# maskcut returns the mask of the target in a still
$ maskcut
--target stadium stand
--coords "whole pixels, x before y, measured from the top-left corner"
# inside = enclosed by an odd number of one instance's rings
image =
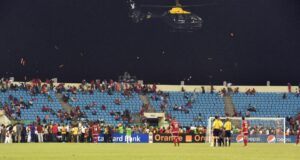
[[[206,126],[208,118],[215,115],[225,116],[224,109],[224,102],[221,94],[213,92],[207,93],[188,91],[169,91],[163,92],[159,91],[153,93],[147,92],[147,96],[149,97],[150,103],[156,112],[165,112],[168,116],[176,117],[183,126]],[[73,94],[65,88],[63,93],[69,97],[68,103],[74,108],[79,107],[84,113],[86,118],[91,121],[102,120],[109,124],[116,125],[123,120],[116,120],[115,114],[111,114],[112,112],[120,115],[126,110],[132,113],[139,113],[143,104],[138,92],[132,92],[130,97],[126,96],[120,91],[110,91],[106,90],[91,92],[85,92],[79,91]],[[63,109],[55,94],[61,90],[51,90],[46,94],[39,94],[33,95],[31,90],[23,89],[9,89],[0,93],[0,97],[2,106],[10,106],[9,111],[13,113],[11,116],[21,120],[30,121],[35,121],[37,116],[41,118],[47,117],[47,120],[55,122],[68,122],[57,114]],[[291,93],[285,94],[277,92],[261,92],[256,94],[238,93],[234,93],[230,94],[235,105],[235,111],[244,115],[254,117],[294,117],[299,111],[300,102],[298,94]],[[20,100],[31,107],[21,107],[21,116],[16,116],[17,110],[14,103],[20,103]],[[119,105],[114,102],[116,99],[120,99],[122,105]],[[249,107],[254,107],[256,111],[249,111]]]
[[[234,94],[232,95],[233,101],[236,107],[236,111],[244,113],[249,109],[250,106],[255,108],[257,112],[251,112],[251,116],[256,117],[280,117],[295,116],[300,110],[300,97],[299,97],[292,93],[286,94],[286,98],[283,97],[284,93],[257,93],[254,95],[248,95],[244,93],[237,93],[239,94]]]
[[[201,125],[202,126],[206,126],[208,117],[215,115],[224,116],[224,103],[222,99],[218,94],[214,94],[206,93],[206,94],[190,92],[168,92],[168,103],[166,108],[166,112],[172,116],[176,117],[179,122],[181,122],[181,125],[186,126],[194,125],[197,126]],[[151,98],[151,103],[157,111],[160,111],[163,104],[164,103],[161,97],[157,98]],[[179,109],[174,109],[175,106],[178,106]],[[189,101],[192,102],[189,107]]]
[[[75,95],[70,96],[78,100],[74,101],[69,101],[69,104],[74,107],[80,106],[82,110],[86,113],[87,118],[92,121],[99,120],[103,119],[106,123],[114,125],[116,125],[121,122],[120,121],[116,121],[114,116],[110,115],[111,112],[117,113],[121,113],[127,110],[131,112],[139,112],[142,105],[142,103],[137,93],[132,93],[132,96],[129,98],[126,97],[119,92],[113,92],[111,96],[106,92],[95,92],[92,94],[85,94],[81,92],[80,92]],[[120,99],[121,104],[119,105],[115,104],[115,99]],[[90,106],[88,110],[86,106]],[[104,105],[105,109],[101,107]],[[95,114],[91,113],[93,112],[97,113]]]
[[[126,111],[130,113],[141,113],[143,103],[140,97],[142,93],[148,96],[150,104],[156,112],[164,112],[170,117],[176,117],[182,126],[207,126],[207,119],[212,116],[218,115],[225,116],[224,109],[224,101],[222,93],[224,87],[220,87],[216,89],[222,92],[202,92],[189,89],[188,91],[177,91],[172,88],[163,92],[159,90],[154,92],[150,86],[146,86],[132,85],[130,91],[130,96],[125,95],[126,90],[121,90],[121,85],[115,82],[107,83],[103,86],[93,87],[89,84],[85,82],[88,87],[84,90],[82,86],[77,86],[76,93],[70,86],[66,87],[62,84],[58,84],[55,88],[48,83],[46,86],[35,82],[32,84],[38,84],[39,87],[32,86],[3,89],[3,84],[0,94],[1,103],[3,108],[8,107],[6,114],[16,119],[29,122],[36,121],[37,115],[42,119],[47,119],[47,122],[66,123],[73,119],[67,118],[61,115],[68,114],[63,109],[62,105],[56,95],[58,92],[68,97],[67,103],[75,110],[79,109],[84,113],[83,117],[91,121],[100,120],[115,126],[121,122],[127,121],[137,123],[131,119],[124,120],[122,117],[116,119],[116,115],[120,116]],[[242,92],[232,92],[230,95],[235,106],[236,116],[242,116],[238,114],[254,117],[286,117],[290,119],[296,116],[300,109],[299,94],[279,92],[261,92],[250,94]],[[115,103],[116,98],[122,103],[119,105]],[[249,111],[249,107],[254,107],[256,111]],[[21,111],[20,116],[18,116],[18,105]],[[21,102],[27,105],[19,105]],[[279,89],[275,87],[275,91]]]
[[[47,116],[49,121],[53,121],[58,122],[58,118],[55,113],[56,112],[61,109],[61,105],[55,97],[55,93],[52,91],[49,92],[49,98],[47,95],[39,94],[32,96],[29,91],[23,90],[8,90],[5,92],[0,92],[0,96],[1,102],[3,105],[3,107],[8,107],[8,109],[12,114],[13,118],[24,120],[32,122],[32,121],[36,121],[37,116],[43,118]],[[53,112],[52,113],[48,112],[43,112],[42,109],[44,107],[51,108]],[[16,113],[18,109],[19,108],[16,107],[20,107],[20,111],[21,113],[20,118]],[[23,101],[25,105],[20,105],[21,101]],[[51,96],[51,101],[50,99]]]

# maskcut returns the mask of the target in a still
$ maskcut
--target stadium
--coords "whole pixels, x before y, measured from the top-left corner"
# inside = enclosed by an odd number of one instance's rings
[[[300,119],[300,77],[298,73],[298,63],[300,47],[300,3],[296,0],[161,0],[154,1],[148,0],[39,0],[2,0],[0,4],[0,136],[0,160],[21,159],[25,160],[40,159],[146,159],[221,159],[244,160],[262,159],[266,160],[299,159]]]

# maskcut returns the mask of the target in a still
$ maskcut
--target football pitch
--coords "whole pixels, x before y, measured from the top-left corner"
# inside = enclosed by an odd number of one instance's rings
[[[52,143],[36,144],[0,144],[0,160],[99,160],[174,160],[197,160],[201,159],[206,160],[300,160],[300,146],[295,146],[295,144],[251,144],[247,147],[242,147],[242,144],[234,144],[229,148],[222,147],[218,148],[209,147],[208,144],[183,144],[179,147],[175,147],[171,144],[95,144],[86,144],[64,143],[59,144]]]

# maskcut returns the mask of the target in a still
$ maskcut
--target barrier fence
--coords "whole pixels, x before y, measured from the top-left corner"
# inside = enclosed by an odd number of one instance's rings
[[[140,134],[134,134],[130,137],[132,137],[132,143],[173,143],[173,136],[170,134]],[[284,139],[283,140],[283,136],[267,135],[252,135],[250,136],[249,137],[249,142],[256,143],[283,143]],[[197,135],[191,134],[179,134],[179,139],[181,143],[205,143],[205,136],[196,134]],[[119,134],[115,133],[117,134],[112,134],[112,139],[113,143],[126,143],[126,135],[124,134]],[[232,135],[232,139],[231,137],[233,143],[242,143],[243,141],[243,136],[241,135]],[[296,141],[296,136],[286,136],[286,143],[295,143]],[[103,143],[104,141],[104,136],[102,133],[98,138],[98,143]]]
[[[149,135],[147,134],[132,134],[131,139],[132,137],[132,143],[149,143]],[[126,143],[126,134],[122,134],[114,133],[116,134],[112,134],[112,142],[115,143]],[[98,138],[98,142],[100,143],[104,142],[104,136],[105,135],[101,134],[100,135]]]
[[[179,137],[180,142],[183,143],[204,143],[205,141],[205,136],[203,135],[198,135],[184,134],[180,134]],[[153,143],[172,143],[173,141],[173,136],[170,134],[154,134],[153,137]]]

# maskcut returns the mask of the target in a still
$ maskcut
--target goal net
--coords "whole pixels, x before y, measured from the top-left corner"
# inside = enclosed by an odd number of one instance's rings
[[[286,137],[285,133],[286,129],[286,125],[285,118],[269,118],[249,117],[244,118],[248,121],[249,127],[248,129],[249,133],[248,139],[250,143],[286,143]],[[236,142],[238,143],[243,142],[243,137],[241,134],[242,118],[240,117],[221,117],[220,118],[224,124],[227,118],[231,121],[232,125],[232,135],[231,140],[232,142]],[[212,141],[212,134],[213,132],[212,125],[215,118],[211,116],[208,120],[206,141],[207,143],[211,143]]]

